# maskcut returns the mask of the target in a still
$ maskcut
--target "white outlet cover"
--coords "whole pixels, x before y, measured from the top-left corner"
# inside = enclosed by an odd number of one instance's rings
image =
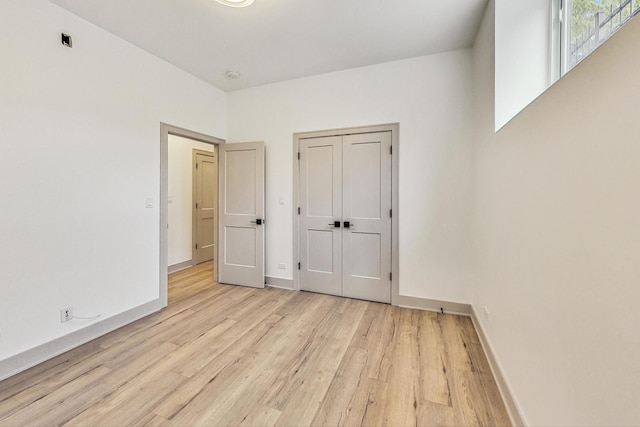
[[[61,323],[64,323],[73,319],[73,307],[66,307],[68,308],[61,309],[60,312]],[[68,311],[68,317],[66,314]]]
[[[286,264],[284,263],[279,263],[278,266],[279,269],[286,269]]]

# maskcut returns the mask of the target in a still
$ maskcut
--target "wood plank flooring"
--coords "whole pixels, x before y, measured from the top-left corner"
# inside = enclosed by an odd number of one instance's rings
[[[356,426],[511,425],[471,321],[465,317],[398,308],[388,305],[301,292],[272,289],[259,290],[213,283],[211,262],[170,275],[169,307],[0,383],[0,426]]]

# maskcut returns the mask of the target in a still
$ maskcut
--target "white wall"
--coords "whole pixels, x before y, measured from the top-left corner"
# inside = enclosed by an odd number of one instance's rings
[[[495,58],[495,100],[496,104],[495,129],[499,129],[537,97],[546,90],[550,83],[550,43],[551,0],[497,0],[495,8],[496,22],[495,31],[496,35]]]
[[[168,195],[171,200],[168,206],[168,266],[192,260],[193,239],[192,230],[192,216],[193,206],[192,195],[193,179],[192,175],[193,163],[193,149],[213,152],[215,146],[213,145],[169,134],[168,143]]]
[[[104,319],[158,298],[159,242],[160,121],[224,138],[226,134],[226,94],[59,8],[44,0],[3,0],[0,4],[0,141],[1,148],[0,187],[0,261],[0,360],[86,326],[82,320],[60,324],[59,309],[72,305],[77,316],[101,315]],[[60,31],[73,35],[74,48],[70,49],[60,45]],[[146,197],[153,198],[154,208],[145,209]]]
[[[229,142],[264,140],[266,144],[267,266],[267,275],[292,279],[292,267],[297,261],[292,252],[292,197],[293,133],[299,132],[399,122],[400,248],[400,294],[453,301],[469,302],[470,244],[469,236],[471,153],[469,128],[471,113],[471,51],[463,50],[312,77],[229,93]],[[287,263],[287,270],[278,270],[278,263]]]
[[[640,332],[640,313],[637,308],[640,297],[640,200],[637,196],[640,179],[637,109],[640,90],[637,77],[640,66],[640,19],[635,19],[497,133],[493,133],[493,21],[490,10],[474,48],[477,125],[474,180],[475,284],[473,304],[529,425],[638,425],[640,421]],[[487,319],[482,313],[485,305],[491,313]]]

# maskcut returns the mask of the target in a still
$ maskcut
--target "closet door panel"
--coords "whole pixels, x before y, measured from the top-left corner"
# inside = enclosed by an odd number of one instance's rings
[[[342,187],[343,213],[343,296],[387,303],[391,302],[391,159],[391,132],[386,132],[365,134],[347,135],[343,137],[343,182]]]
[[[341,227],[335,227],[336,221],[340,221],[342,216],[342,137],[332,137],[305,139],[300,142],[300,214],[299,219],[300,241],[300,286],[302,290],[342,296],[342,250]]]

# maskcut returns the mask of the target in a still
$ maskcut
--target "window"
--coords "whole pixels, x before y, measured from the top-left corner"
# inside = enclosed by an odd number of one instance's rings
[[[559,37],[556,37],[561,46],[560,72],[562,76],[580,62],[608,38],[631,19],[636,13],[640,12],[640,0],[557,0],[560,20]]]

